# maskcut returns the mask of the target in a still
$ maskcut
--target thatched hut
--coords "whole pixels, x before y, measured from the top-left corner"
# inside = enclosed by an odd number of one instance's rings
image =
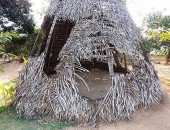
[[[138,29],[133,22],[129,14],[125,4],[122,0],[53,0],[47,12],[42,25],[42,31],[44,39],[38,56],[30,60],[20,74],[16,91],[16,105],[17,111],[20,116],[33,117],[38,115],[49,114],[58,120],[75,120],[79,122],[97,122],[95,121],[111,122],[126,118],[130,118],[133,112],[142,107],[146,108],[162,100],[163,94],[160,81],[154,68],[148,57],[143,52],[140,45],[142,41],[142,38]],[[130,57],[132,65],[132,71],[127,70],[126,58]],[[120,54],[124,58],[119,58],[118,54]]]

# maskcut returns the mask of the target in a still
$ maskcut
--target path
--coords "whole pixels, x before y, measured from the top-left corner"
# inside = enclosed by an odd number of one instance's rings
[[[158,72],[159,77],[161,78],[170,79],[170,65],[166,65],[168,66],[160,64],[155,64],[154,66],[155,68]]]
[[[5,64],[1,64],[4,68],[4,72],[0,72],[0,83],[11,80],[18,77],[19,71],[21,71],[22,67],[23,69],[23,64],[15,63],[3,63]]]

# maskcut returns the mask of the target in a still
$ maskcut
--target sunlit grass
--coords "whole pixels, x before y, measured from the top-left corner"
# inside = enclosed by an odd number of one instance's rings
[[[51,122],[47,121],[42,124],[38,123],[38,120],[36,119],[25,119],[24,117],[18,118],[15,110],[15,107],[0,107],[0,130],[63,130],[63,128],[71,126],[74,126],[74,123],[72,122]]]
[[[170,93],[170,79],[160,78],[163,88],[164,91],[168,93]]]

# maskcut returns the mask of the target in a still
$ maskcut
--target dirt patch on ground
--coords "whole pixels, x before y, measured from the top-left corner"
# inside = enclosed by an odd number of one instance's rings
[[[155,64],[154,66],[157,71],[160,78],[170,79],[170,65],[169,65]]]
[[[134,114],[131,120],[121,121],[117,123],[111,124],[100,124],[99,128],[91,128],[87,126],[83,125],[80,128],[79,126],[72,128],[66,128],[65,130],[102,130],[170,130],[170,96],[169,94],[165,94],[165,101],[160,104],[155,105],[146,110],[144,109],[140,110],[135,113]]]
[[[3,68],[4,72],[0,72],[0,83],[10,80],[11,80],[18,77],[19,71],[21,71],[22,67],[23,69],[24,64],[20,64],[16,62],[10,63],[2,63],[1,61],[1,65],[2,65],[4,69]]]
[[[155,56],[151,58],[153,63],[154,63],[154,66],[157,71],[160,78],[170,79],[170,61],[167,66],[166,64],[165,66],[166,60],[165,56]]]
[[[108,92],[111,86],[110,78],[109,73],[108,71],[105,71],[97,69],[95,70],[90,70],[89,72],[83,73],[78,73],[79,77],[80,75],[86,83],[87,85],[84,84],[84,82],[81,82],[83,81],[77,78],[76,81],[79,84],[78,87],[81,96],[84,96],[91,99],[92,100],[104,98]]]

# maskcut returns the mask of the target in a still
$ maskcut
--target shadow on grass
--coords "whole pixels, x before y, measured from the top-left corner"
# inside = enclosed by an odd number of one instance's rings
[[[16,115],[15,107],[0,107],[0,130],[62,130],[66,127],[73,126],[76,124],[72,122],[66,122],[68,123],[62,122],[55,122],[51,124],[49,123],[43,124],[45,125],[41,125],[36,121],[38,120],[32,119],[26,119],[23,117],[21,118],[17,118],[17,113]]]

